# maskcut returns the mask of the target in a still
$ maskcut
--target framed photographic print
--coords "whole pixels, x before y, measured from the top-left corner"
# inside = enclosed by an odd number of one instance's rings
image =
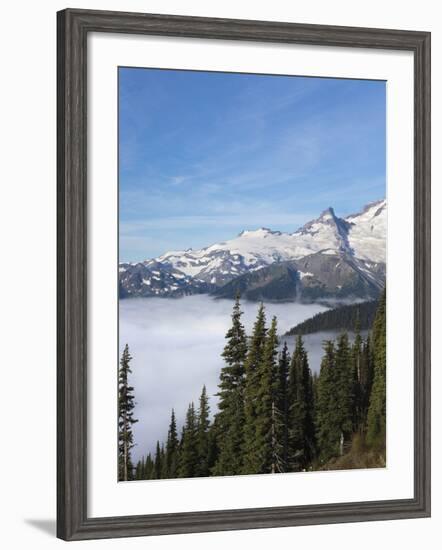
[[[426,32],[342,27],[67,9],[58,13],[58,537],[73,540],[421,517],[430,515],[430,35]]]

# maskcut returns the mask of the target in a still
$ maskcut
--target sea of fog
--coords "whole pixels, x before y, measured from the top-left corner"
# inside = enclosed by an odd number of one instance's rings
[[[223,362],[220,355],[225,344],[225,334],[230,325],[233,301],[213,299],[205,294],[174,299],[160,298],[136,298],[119,301],[119,340],[120,354],[127,342],[132,356],[130,384],[134,386],[136,403],[135,416],[139,421],[134,426],[134,437],[136,444],[133,453],[135,460],[154,450],[157,440],[163,441],[166,437],[172,407],[174,408],[180,431],[188,405],[193,400],[196,405],[204,383],[209,394],[212,413],[216,411],[216,394],[219,375]],[[268,321],[275,315],[278,320],[278,333],[281,335],[300,322],[328,308],[320,305],[306,305],[294,303],[266,303],[265,307]],[[310,368],[314,371],[319,371],[323,340],[335,337],[335,333],[322,333],[304,336],[305,346],[309,353]],[[245,301],[242,305],[244,324],[249,335],[255,319],[259,304]],[[282,337],[281,345],[285,340],[292,350],[294,337]]]

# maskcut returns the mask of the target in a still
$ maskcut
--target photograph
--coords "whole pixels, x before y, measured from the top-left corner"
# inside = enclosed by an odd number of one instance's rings
[[[2,4],[3,75],[1,128],[4,132],[2,235],[3,390],[2,547],[8,550],[57,550],[85,542],[87,550],[270,550],[384,550],[433,550],[442,546],[442,428],[442,346],[432,345],[432,335],[442,333],[442,214],[442,153],[442,129],[442,21],[439,1],[396,4],[375,0],[365,5],[347,0],[300,2],[169,0],[97,2],[99,10],[80,0],[70,7],[61,0],[43,3],[25,1]]]
[[[118,350],[115,354],[115,373],[118,385],[118,482],[132,481],[379,468],[387,467],[386,430],[387,363],[386,358],[386,272],[387,266],[386,81],[378,80],[129,67],[118,67]]]

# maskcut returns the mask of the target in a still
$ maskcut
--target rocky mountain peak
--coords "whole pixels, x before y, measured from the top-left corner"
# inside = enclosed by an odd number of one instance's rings
[[[333,208],[331,207],[329,207],[321,213],[318,219],[318,220],[325,221],[333,220],[333,222],[336,218],[336,216]]]

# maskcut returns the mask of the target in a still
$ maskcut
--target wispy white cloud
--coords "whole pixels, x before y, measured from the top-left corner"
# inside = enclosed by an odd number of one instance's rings
[[[179,175],[175,175],[170,178],[172,185],[180,185],[189,180],[190,178],[189,176]]]
[[[172,216],[140,220],[135,220],[120,223],[120,235],[124,237],[130,235],[136,235],[142,232],[152,229],[162,230],[169,229],[181,229],[213,227],[230,227],[248,229],[256,229],[263,226],[263,216],[259,214],[245,214],[241,215],[212,215]],[[265,220],[267,225],[276,230],[280,226],[293,225],[293,232],[298,225],[303,223],[315,216],[305,212],[301,214],[276,212],[267,216]]]

